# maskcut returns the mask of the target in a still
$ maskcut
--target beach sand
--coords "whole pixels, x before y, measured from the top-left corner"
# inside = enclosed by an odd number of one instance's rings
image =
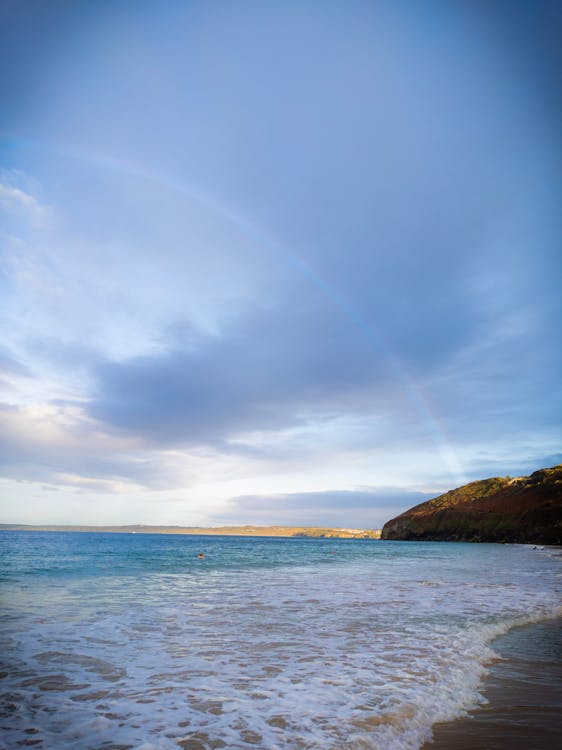
[[[494,642],[493,649],[501,658],[492,665],[485,683],[484,696],[489,702],[466,717],[453,722],[440,724],[434,727],[434,741],[425,744],[422,750],[553,750],[560,747],[562,732],[562,618],[514,629]]]

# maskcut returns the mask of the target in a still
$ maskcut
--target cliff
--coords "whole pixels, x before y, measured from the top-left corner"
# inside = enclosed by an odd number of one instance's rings
[[[537,471],[527,477],[509,478],[491,478],[470,483],[413,507],[385,524],[382,531],[382,540],[420,540],[562,544],[562,464],[554,467]]]

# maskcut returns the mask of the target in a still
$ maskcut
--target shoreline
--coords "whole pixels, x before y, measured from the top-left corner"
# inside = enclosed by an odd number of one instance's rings
[[[491,645],[498,658],[493,662],[485,679],[482,694],[488,702],[470,711],[468,715],[455,720],[434,725],[432,740],[424,744],[421,750],[519,750],[547,750],[557,747],[562,733],[562,617],[516,627],[495,639]]]

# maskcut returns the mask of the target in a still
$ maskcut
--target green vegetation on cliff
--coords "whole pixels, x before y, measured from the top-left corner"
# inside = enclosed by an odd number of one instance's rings
[[[491,478],[470,483],[412,508],[386,523],[382,531],[382,539],[460,541],[515,542],[531,543],[562,544],[562,464],[554,467],[537,471],[527,477],[509,478]]]

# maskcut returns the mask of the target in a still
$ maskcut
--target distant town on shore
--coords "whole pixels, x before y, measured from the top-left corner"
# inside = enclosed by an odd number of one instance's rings
[[[380,539],[381,529],[366,529],[276,526],[257,526],[253,525],[210,527],[196,527],[141,525],[107,526],[69,525],[46,525],[0,524],[0,530],[33,531],[63,531],[88,532],[164,534],[223,536],[276,537],[327,538]]]

